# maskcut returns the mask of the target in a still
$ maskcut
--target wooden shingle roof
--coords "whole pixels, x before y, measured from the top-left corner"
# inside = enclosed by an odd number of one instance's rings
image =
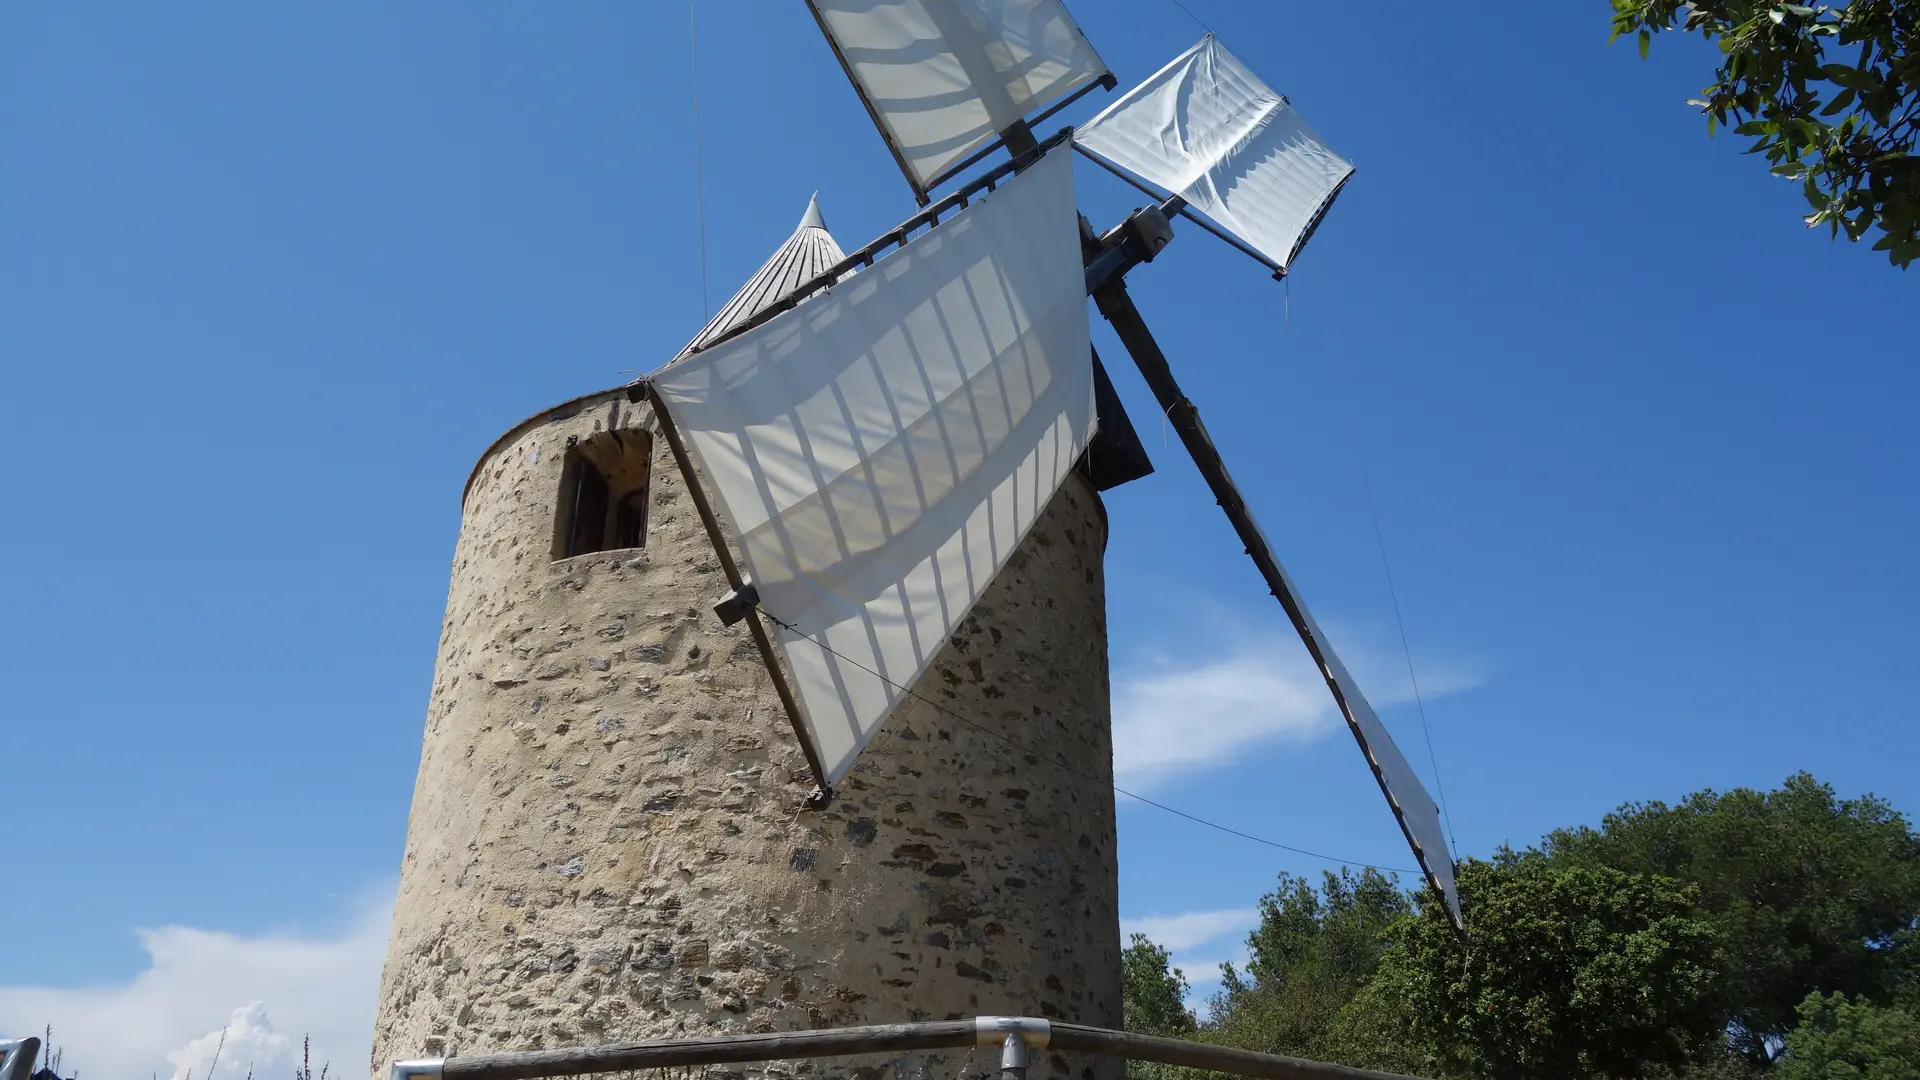
[[[825,226],[816,195],[812,198],[798,227],[761,267],[719,310],[706,325],[674,359],[678,360],[700,350],[844,259],[844,254]]]

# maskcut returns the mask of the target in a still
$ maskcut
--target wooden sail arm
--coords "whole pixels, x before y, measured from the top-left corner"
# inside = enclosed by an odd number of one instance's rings
[[[1438,860],[1451,859],[1447,851],[1427,852],[1419,842],[1364,733],[1355,709],[1371,707],[1351,700],[1331,666],[1339,662],[1322,643],[1300,598],[1296,595],[1274,551],[1254,519],[1194,405],[1179,386],[1164,355],[1127,292],[1122,271],[1104,275],[1092,293],[1097,305],[1128,351],[1243,544],[1270,591],[1283,607],[1327,684],[1426,878],[1438,892],[1445,892],[1435,868]]]

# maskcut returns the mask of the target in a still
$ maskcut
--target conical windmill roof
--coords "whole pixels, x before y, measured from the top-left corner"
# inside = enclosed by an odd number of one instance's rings
[[[676,360],[706,347],[844,259],[844,253],[826,228],[816,195],[810,199],[804,215],[795,231],[736,293],[726,302],[692,341],[676,356]]]

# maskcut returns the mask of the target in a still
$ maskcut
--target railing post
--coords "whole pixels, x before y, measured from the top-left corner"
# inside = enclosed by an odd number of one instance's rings
[[[396,1060],[391,1063],[389,1080],[439,1080],[443,1075],[445,1058],[428,1059]]]
[[[1030,1049],[1045,1049],[1051,1038],[1051,1023],[1042,1018],[983,1016],[976,1019],[977,1040],[980,1045],[991,1045],[997,1042],[1001,1046],[1000,1080],[1028,1080]]]
[[[1027,1047],[1021,1035],[1016,1032],[1009,1032],[1003,1040],[1000,1067],[1000,1080],[1027,1080],[1029,1059]]]

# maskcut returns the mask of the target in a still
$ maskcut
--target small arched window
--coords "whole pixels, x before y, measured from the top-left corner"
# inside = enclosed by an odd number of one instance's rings
[[[645,547],[652,440],[648,432],[631,430],[602,432],[569,447],[564,463],[557,506],[553,558],[558,559],[601,551]]]

